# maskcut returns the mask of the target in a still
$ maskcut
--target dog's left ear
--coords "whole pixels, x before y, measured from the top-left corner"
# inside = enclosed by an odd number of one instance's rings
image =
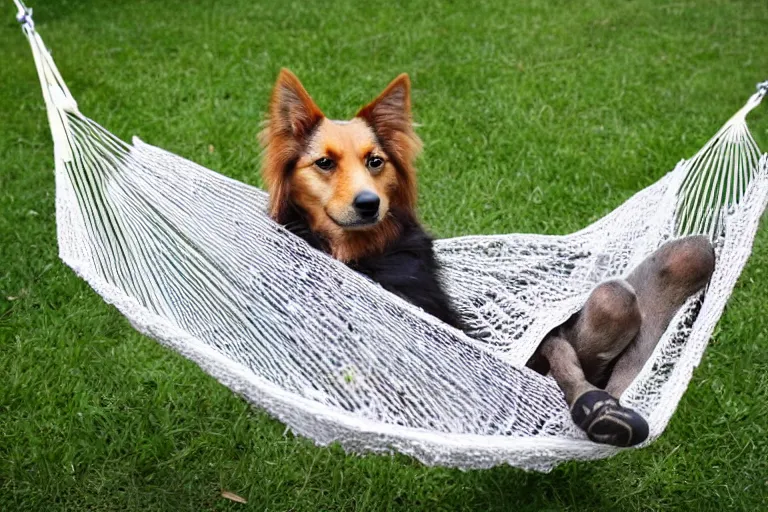
[[[421,142],[413,129],[410,94],[411,90],[410,80],[407,74],[401,74],[387,86],[385,90],[375,99],[359,111],[356,117],[363,119],[373,130],[379,142],[387,154],[393,161],[400,177],[399,185],[393,199],[393,203],[409,211],[414,210],[416,199],[416,183],[414,162],[421,149]]]
[[[407,134],[412,134],[412,125],[410,91],[411,87],[408,75],[404,73],[393,80],[380,95],[358,112],[356,116],[365,120],[374,130],[381,140],[392,140],[398,133]]]
[[[381,139],[390,139],[394,132],[410,133],[413,129],[411,125],[411,82],[407,74],[403,73],[392,81],[377,98],[364,107],[357,113],[357,117],[365,119]]]

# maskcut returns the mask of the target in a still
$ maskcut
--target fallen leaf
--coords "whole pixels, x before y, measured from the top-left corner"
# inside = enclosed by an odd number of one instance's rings
[[[212,144],[209,144],[208,147],[208,151],[210,154],[214,153],[215,148],[214,147]]]
[[[248,501],[240,496],[228,491],[224,490],[222,490],[221,495],[223,498],[228,499],[235,502],[244,504],[248,503],[246,502]]]

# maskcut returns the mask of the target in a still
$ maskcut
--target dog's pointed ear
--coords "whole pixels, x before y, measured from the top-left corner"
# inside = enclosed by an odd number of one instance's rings
[[[407,74],[403,73],[393,80],[378,97],[359,111],[356,116],[365,120],[374,130],[381,139],[391,139],[395,133],[412,133],[411,102],[410,95],[411,87],[410,80]]]
[[[324,116],[322,112],[312,99],[296,76],[284,67],[280,72],[273,90],[270,102],[270,128],[275,132],[290,135],[297,140],[306,137]]]
[[[363,119],[373,130],[379,142],[387,154],[393,161],[400,176],[399,186],[393,200],[397,205],[411,212],[415,206],[416,198],[416,184],[414,162],[421,149],[421,142],[413,128],[411,109],[411,87],[410,80],[407,74],[401,74],[387,86],[381,94],[357,113],[357,117]]]

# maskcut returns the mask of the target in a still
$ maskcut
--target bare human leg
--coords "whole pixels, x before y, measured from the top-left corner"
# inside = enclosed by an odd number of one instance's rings
[[[573,419],[594,441],[621,446],[630,446],[643,441],[648,436],[648,425],[636,411],[620,406],[617,399],[643,367],[675,313],[688,297],[706,285],[714,269],[714,252],[706,237],[689,237],[667,243],[640,264],[625,281],[610,281],[597,286],[580,312],[546,338],[532,361],[539,371],[549,371],[564,392]]]
[[[672,241],[664,245],[638,266],[630,275],[627,280],[635,289],[643,320],[638,334],[616,362],[605,390],[617,397],[622,394],[639,373],[651,355],[672,318],[687,299],[707,284],[714,270],[715,260],[714,250],[708,239],[702,236],[694,236]]]

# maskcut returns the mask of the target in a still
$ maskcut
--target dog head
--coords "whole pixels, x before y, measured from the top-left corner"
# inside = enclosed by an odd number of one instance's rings
[[[289,208],[297,206],[305,212],[310,228],[334,244],[340,243],[353,232],[387,231],[385,225],[392,210],[413,211],[416,200],[414,161],[422,145],[413,130],[410,105],[410,82],[407,74],[400,75],[373,101],[359,110],[355,117],[345,122],[327,119],[291,71],[282,70],[274,87],[269,107],[269,117],[261,138],[264,149],[263,178],[270,194],[270,213],[277,222],[283,222]]]

